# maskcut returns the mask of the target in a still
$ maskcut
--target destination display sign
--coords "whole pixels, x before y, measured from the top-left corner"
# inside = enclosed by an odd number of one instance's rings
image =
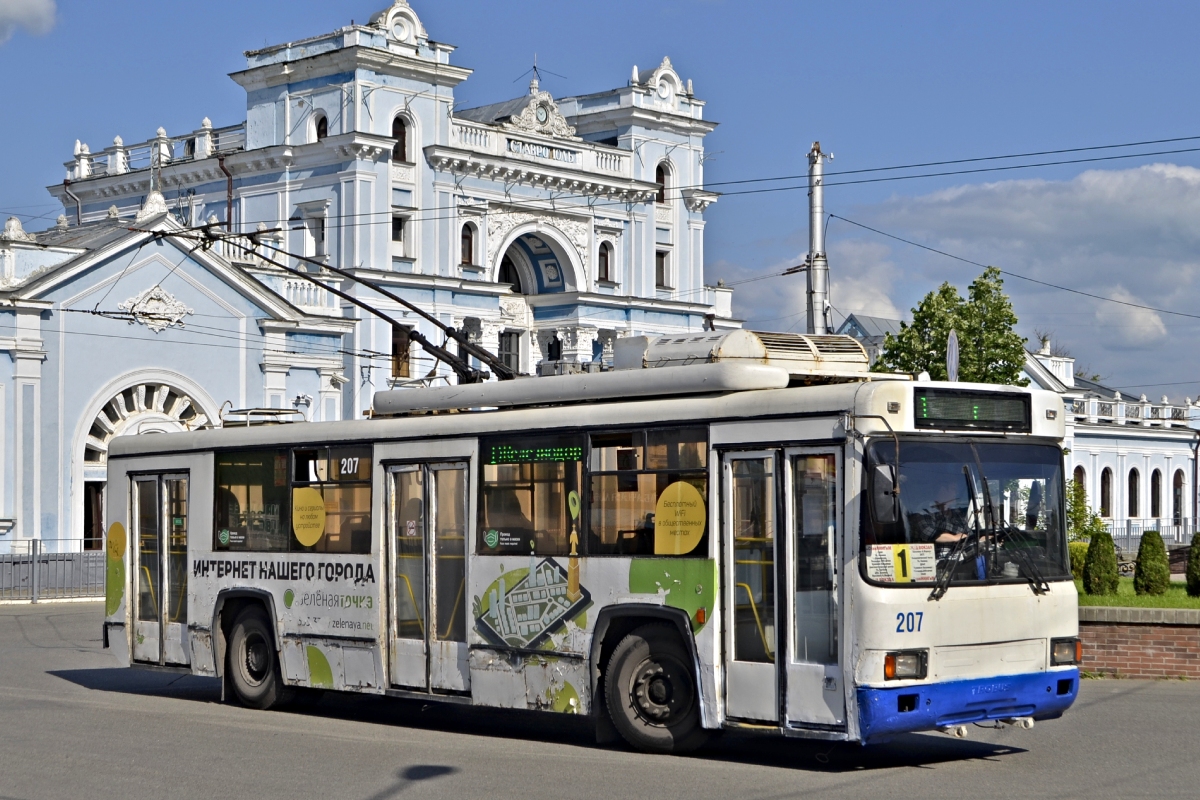
[[[914,390],[914,423],[916,428],[949,429],[971,429],[999,431],[1029,432],[1031,428],[1031,399],[1029,395],[918,388]]]
[[[566,438],[551,445],[541,444],[537,446],[531,446],[518,441],[497,443],[487,446],[486,463],[492,465],[546,462],[576,462],[582,460],[583,450],[582,446],[575,438]]]

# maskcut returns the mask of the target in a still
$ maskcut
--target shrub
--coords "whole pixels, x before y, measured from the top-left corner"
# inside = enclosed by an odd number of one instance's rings
[[[1193,535],[1192,543],[1189,550],[1189,554],[1186,571],[1186,582],[1188,595],[1194,597],[1200,597],[1200,535]]]
[[[1071,568],[1073,576],[1076,580],[1082,580],[1087,554],[1089,547],[1088,542],[1080,541],[1071,541],[1068,546]]]
[[[1143,532],[1137,555],[1134,577],[1134,587],[1137,595],[1161,595],[1166,593],[1170,583],[1170,572],[1169,561],[1165,546],[1159,533],[1153,530]]]
[[[1119,582],[1118,568],[1115,547],[1111,535],[1106,531],[1097,531],[1091,537],[1086,556],[1083,572],[1083,581],[1085,593],[1092,595],[1113,595],[1117,593]]]

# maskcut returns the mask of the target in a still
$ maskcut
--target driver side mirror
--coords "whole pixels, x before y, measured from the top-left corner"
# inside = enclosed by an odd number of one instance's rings
[[[895,490],[895,476],[894,467],[889,464],[876,464],[872,480],[872,503],[875,520],[882,524],[892,524],[897,522],[899,516],[898,507],[899,503]]]

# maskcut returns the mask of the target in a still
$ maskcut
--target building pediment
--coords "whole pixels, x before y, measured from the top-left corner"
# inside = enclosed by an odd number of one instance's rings
[[[531,81],[529,95],[504,102],[456,112],[455,118],[497,126],[505,130],[579,141],[575,129],[561,112],[551,93],[539,89],[537,79]]]
[[[519,113],[512,116],[501,126],[508,130],[528,132],[558,138],[579,139],[575,135],[575,128],[571,126],[559,110],[551,94],[543,90],[530,95],[525,106]]]

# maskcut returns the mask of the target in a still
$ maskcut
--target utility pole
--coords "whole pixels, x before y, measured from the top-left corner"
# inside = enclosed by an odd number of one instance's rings
[[[828,270],[824,239],[823,176],[824,161],[832,159],[832,155],[823,154],[819,142],[814,142],[809,153],[810,249],[808,256],[807,284],[807,333],[825,336],[830,333]]]

